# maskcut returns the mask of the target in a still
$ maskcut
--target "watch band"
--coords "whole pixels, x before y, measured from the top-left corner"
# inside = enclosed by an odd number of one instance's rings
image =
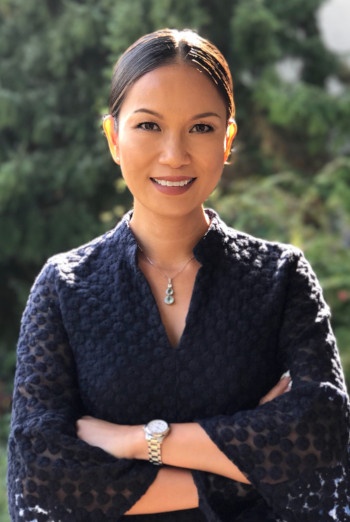
[[[147,442],[149,462],[153,464],[158,466],[162,465],[161,450],[161,446],[165,437],[169,434],[170,428],[169,424],[165,421],[160,419],[156,419],[151,421],[147,424],[143,426],[143,428]]]
[[[148,450],[149,462],[155,465],[162,465],[161,454],[161,440],[152,437],[151,439],[147,441],[148,443]]]

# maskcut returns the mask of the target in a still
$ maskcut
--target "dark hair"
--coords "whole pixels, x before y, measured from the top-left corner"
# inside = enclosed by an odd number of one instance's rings
[[[120,109],[128,90],[140,77],[157,68],[175,63],[185,63],[195,67],[203,72],[212,80],[222,97],[226,107],[228,119],[234,116],[235,110],[233,95],[233,87],[231,74],[227,62],[217,47],[191,30],[185,30],[181,31],[169,29],[162,29],[144,36],[139,39],[124,52],[116,63],[113,74],[109,104],[109,112],[117,120]]]

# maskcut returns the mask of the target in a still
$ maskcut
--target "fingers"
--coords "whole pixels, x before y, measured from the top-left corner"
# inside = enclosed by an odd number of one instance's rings
[[[92,431],[97,429],[99,427],[99,423],[100,421],[91,416],[86,415],[82,417],[76,421],[76,429],[77,437],[86,442],[89,442],[89,437]]]
[[[289,378],[290,380],[290,382],[292,382],[291,379],[290,371],[288,370],[284,373],[283,373],[280,379]]]
[[[291,377],[289,371],[285,373],[281,376],[281,377],[277,384],[260,400],[259,404],[261,405],[266,403],[272,400],[285,393],[290,391],[292,383]]]

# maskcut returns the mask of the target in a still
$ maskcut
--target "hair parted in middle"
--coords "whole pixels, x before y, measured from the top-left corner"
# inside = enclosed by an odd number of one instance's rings
[[[223,55],[215,45],[192,30],[186,29],[181,31],[165,28],[143,36],[131,45],[121,56],[115,65],[112,79],[109,106],[109,112],[117,122],[120,109],[127,93],[129,88],[142,76],[160,67],[173,64],[186,64],[196,68],[208,76],[216,87],[225,104],[227,115],[227,121],[235,116],[235,108],[233,94],[233,83],[229,67]]]

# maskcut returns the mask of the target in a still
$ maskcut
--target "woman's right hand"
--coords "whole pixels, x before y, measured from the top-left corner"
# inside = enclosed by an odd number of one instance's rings
[[[265,404],[266,403],[272,400],[285,393],[290,391],[292,383],[291,377],[289,371],[285,373],[281,376],[281,377],[277,384],[259,401],[259,405]]]

